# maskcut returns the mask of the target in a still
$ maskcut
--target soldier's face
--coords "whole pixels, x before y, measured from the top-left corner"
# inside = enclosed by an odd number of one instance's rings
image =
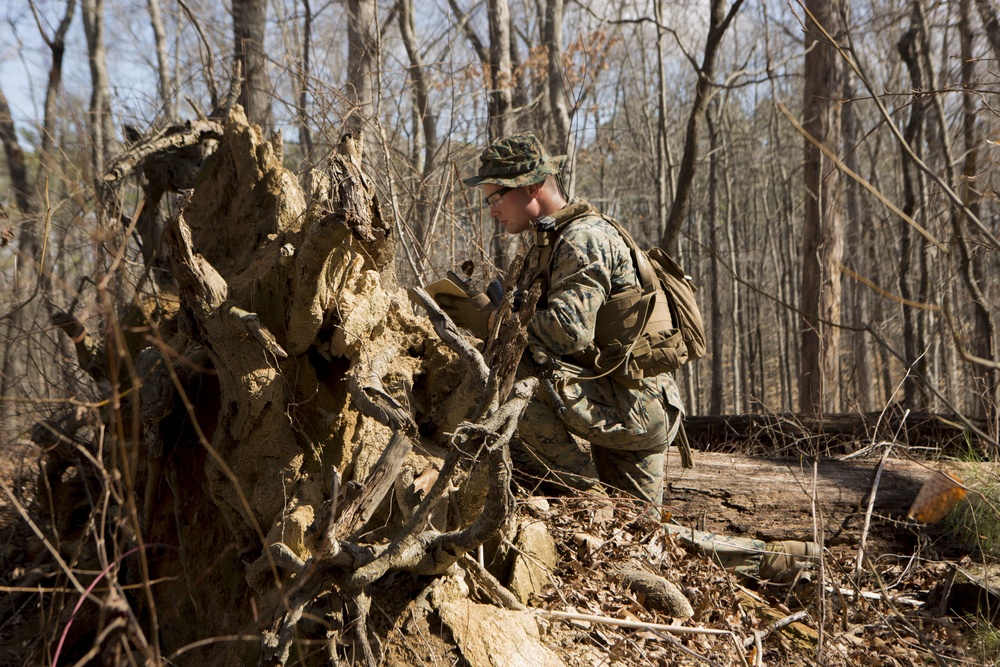
[[[535,205],[533,193],[537,188],[528,187],[508,188],[494,184],[484,184],[483,189],[484,198],[490,203],[490,215],[510,234],[518,234],[528,229],[533,218],[531,208]]]

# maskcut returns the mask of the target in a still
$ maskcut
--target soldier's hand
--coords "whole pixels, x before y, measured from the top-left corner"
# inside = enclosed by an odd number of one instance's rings
[[[457,325],[467,328],[480,338],[484,338],[488,335],[489,320],[490,316],[496,309],[486,294],[481,293],[465,298],[442,293],[436,296],[435,300],[442,309]]]

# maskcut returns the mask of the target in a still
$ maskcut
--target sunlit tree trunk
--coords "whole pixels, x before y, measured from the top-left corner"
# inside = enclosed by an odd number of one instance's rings
[[[243,85],[240,93],[239,102],[243,107],[249,121],[260,126],[265,133],[269,132],[271,121],[271,88],[267,71],[267,60],[265,54],[265,34],[267,6],[266,0],[233,0],[232,6],[235,59],[241,64],[243,76]]]
[[[311,70],[310,60],[311,56],[313,24],[313,18],[310,0],[302,0],[304,18],[303,25],[302,46],[298,69],[298,102],[297,115],[302,155],[308,166],[313,164],[313,142],[308,110]]]
[[[570,116],[563,63],[563,21],[564,7],[563,0],[548,0],[546,7],[546,14],[544,43],[546,47],[548,59],[547,66],[547,94],[555,136],[549,137],[548,144],[554,147],[557,154],[572,155],[573,147]],[[573,192],[573,172],[568,169],[563,172],[568,191]]]
[[[109,158],[114,153],[115,141],[115,127],[111,111],[110,88],[107,70],[107,58],[104,40],[104,0],[83,0],[82,5],[83,21],[87,44],[92,87],[90,105],[90,129],[93,145],[92,163],[94,170],[93,178],[98,178],[104,173],[104,166]]]
[[[657,230],[661,237],[666,233],[669,208],[668,204],[669,172],[667,115],[667,97],[669,90],[666,69],[666,48],[667,32],[663,25],[663,0],[655,0],[654,5],[655,15],[657,23],[657,80],[659,93],[657,97],[658,109],[656,127],[656,208]]]
[[[151,26],[153,30],[158,69],[159,92],[165,118],[169,121],[174,121],[177,117],[176,106],[172,91],[172,79],[170,71],[170,65],[165,32],[160,9],[159,0],[147,0]]]
[[[375,0],[348,0],[348,60],[346,93],[352,106],[345,124],[353,130],[362,130],[364,126],[374,115],[374,93],[373,76],[377,75],[375,71],[375,51],[376,47],[375,34]]]
[[[802,312],[804,316],[801,348],[800,411],[809,415],[840,410],[840,383],[839,379],[840,333],[836,325],[841,319],[841,275],[839,267],[843,251],[843,228],[840,198],[841,173],[810,140],[805,139],[803,175],[805,188],[802,269]],[[803,115],[803,125],[809,136],[836,154],[841,146],[841,100],[843,92],[843,68],[839,55],[817,27],[817,23],[836,38],[840,35],[841,1],[809,0],[806,5],[812,17],[807,21]]]
[[[430,108],[428,83],[416,38],[414,23],[414,0],[398,0],[399,22],[401,34],[409,62],[409,73],[412,90],[414,110],[414,136],[420,135],[424,155],[413,155],[416,172],[427,174],[434,166],[434,159],[439,147],[436,119]]]
[[[857,406],[862,412],[870,411],[874,403],[875,377],[871,350],[866,332],[856,331],[850,335],[853,350],[852,369],[852,393]],[[870,249],[873,244],[871,227],[862,211],[859,186],[854,180],[848,180],[845,184],[845,206],[847,238],[860,240],[859,249]],[[856,281],[850,281],[845,289],[845,302],[851,303],[852,327],[861,328],[868,322],[871,315],[868,299],[869,289]],[[854,105],[844,105],[843,114],[844,163],[853,171],[859,172],[856,148],[859,133]],[[848,260],[863,263],[867,253],[863,252]],[[853,93],[849,90],[845,92],[846,99],[853,99]]]
[[[513,105],[513,78],[510,47],[510,8],[507,0],[487,0],[490,39],[489,52],[490,76],[488,137],[492,141],[512,134],[514,130]]]

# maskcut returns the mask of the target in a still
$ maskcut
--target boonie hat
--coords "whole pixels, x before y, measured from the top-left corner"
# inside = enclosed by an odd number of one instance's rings
[[[508,136],[492,143],[480,155],[481,164],[477,175],[463,180],[466,185],[473,186],[484,184],[495,184],[507,187],[521,187],[541,182],[549,175],[557,174],[565,160],[565,156],[552,157],[548,155],[544,147],[534,134],[529,131]]]

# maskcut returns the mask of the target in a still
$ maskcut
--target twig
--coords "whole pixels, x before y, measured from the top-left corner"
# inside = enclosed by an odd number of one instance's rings
[[[685,646],[675,639],[656,630],[651,631],[658,636],[658,637],[675,648],[695,658],[703,661],[713,667],[723,667],[720,664],[701,654],[700,654]]]
[[[855,577],[860,576],[864,559],[866,543],[872,515],[874,504],[882,473],[886,462],[892,451],[891,445],[885,449],[875,474],[869,497],[860,537],[855,569]]]
[[[733,636],[732,631],[705,628],[669,625],[585,614],[552,611],[539,609],[531,609],[532,613],[543,617],[561,620],[576,620],[608,625],[638,629],[667,632],[675,634],[694,634],[720,636]]]
[[[857,591],[847,588],[835,588],[831,586],[826,587],[827,592],[836,592],[845,597],[853,597],[856,595],[865,599],[879,601],[890,601],[896,604],[914,608],[919,608],[925,605],[925,602],[911,598],[899,596],[890,596],[867,591]]]
[[[748,647],[753,644],[757,644],[760,640],[776,632],[793,623],[801,621],[809,617],[808,612],[803,610],[790,615],[778,620],[769,628],[764,632],[756,631],[754,637],[748,637],[744,642],[744,646]]]

